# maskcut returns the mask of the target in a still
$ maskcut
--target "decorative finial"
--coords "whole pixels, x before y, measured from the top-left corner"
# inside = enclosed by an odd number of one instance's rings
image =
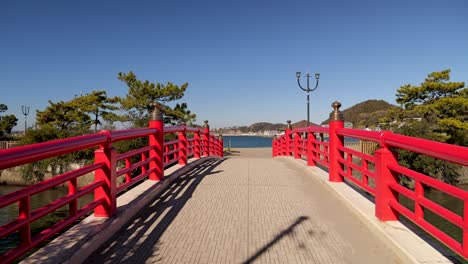
[[[209,129],[209,125],[208,122],[210,121],[206,120],[204,122],[204,126],[202,127],[207,128]]]
[[[334,110],[333,111],[330,115],[330,121],[342,121],[344,120],[343,113],[338,109],[341,107],[341,103],[337,101],[336,101],[334,102],[333,102],[331,106],[332,106]]]
[[[156,102],[154,102],[149,105],[150,109],[152,109],[150,116],[150,120],[159,121],[163,121],[163,115],[161,111],[160,110],[159,104]]]

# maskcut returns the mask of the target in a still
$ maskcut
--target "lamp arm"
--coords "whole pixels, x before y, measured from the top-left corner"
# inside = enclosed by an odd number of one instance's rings
[[[312,92],[316,90],[318,88],[319,80],[316,81],[316,86],[311,90],[310,91]]]
[[[305,89],[301,86],[299,77],[297,80],[299,88],[302,89],[302,90],[307,92],[307,89]]]

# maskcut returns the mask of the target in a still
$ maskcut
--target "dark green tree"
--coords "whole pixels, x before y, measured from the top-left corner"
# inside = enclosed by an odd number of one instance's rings
[[[386,117],[380,120],[397,133],[422,138],[458,145],[467,146],[468,142],[468,88],[466,88],[464,82],[450,82],[450,69],[444,71],[429,73],[424,82],[417,86],[407,84],[400,87],[397,91],[396,100],[402,107],[398,109],[395,108],[388,112]],[[451,184],[456,184],[459,173],[459,166],[429,157],[405,151],[400,151],[400,159],[406,166],[417,171],[427,174]]]
[[[5,134],[10,134],[12,130],[17,124],[18,119],[17,119],[15,115],[9,114],[11,115],[0,115],[0,139],[4,139],[5,138]],[[0,114],[6,112],[9,108],[4,104],[0,104]]]
[[[87,95],[78,97],[72,100],[73,104],[74,104],[82,111],[87,114],[91,116],[94,127],[94,132],[97,132],[97,126],[102,124],[101,120],[105,121],[111,124],[118,119],[117,115],[112,111],[118,110],[118,106],[116,105],[118,101],[118,97],[110,98],[108,97],[106,91],[99,90],[101,91],[94,91]]]
[[[56,129],[61,131],[61,138],[70,136],[79,135],[87,132],[92,124],[91,117],[81,108],[82,104],[78,104],[75,99],[67,102],[61,101],[54,103],[49,100],[49,106],[47,106],[45,110],[42,111],[36,110],[36,123],[39,128],[46,127],[50,129]]]
[[[181,103],[183,104],[175,104],[177,105],[173,109],[167,108],[165,112],[166,114],[164,122],[168,124],[176,125],[183,124],[187,125],[188,126],[194,126],[194,122],[196,121],[196,114],[192,114],[190,110],[187,109],[187,104],[185,103]]]
[[[69,101],[60,101],[56,103],[49,101],[49,104],[44,111],[37,111],[36,122],[37,128],[33,130],[28,130],[26,134],[22,139],[22,144],[30,144],[43,142],[85,134],[90,132],[90,128],[94,125],[94,129],[97,130],[97,125],[101,124],[101,120],[112,122],[114,114],[110,111],[117,109],[117,99],[113,98],[108,98],[105,91],[93,91],[92,93],[82,96],[76,97]],[[23,178],[30,182],[35,182],[43,180],[45,175],[50,172],[53,175],[62,173],[69,169],[71,163],[77,163],[82,164],[91,162],[93,158],[93,149],[82,151],[29,164],[23,166],[22,171]]]
[[[187,106],[179,105],[178,110],[185,111],[177,114],[177,110],[170,107],[166,104],[169,102],[180,99],[184,96],[185,91],[188,87],[188,83],[185,83],[179,86],[169,82],[165,84],[158,83],[154,83],[147,81],[140,81],[132,71],[126,74],[121,72],[118,75],[118,79],[124,82],[129,87],[126,97],[119,100],[123,110],[127,112],[124,116],[122,120],[131,122],[136,127],[142,127],[147,126],[148,114],[152,109],[151,103],[159,102],[163,112],[167,116],[171,116],[170,122],[173,122],[176,117],[186,118]],[[194,120],[195,115],[191,114],[193,118]]]

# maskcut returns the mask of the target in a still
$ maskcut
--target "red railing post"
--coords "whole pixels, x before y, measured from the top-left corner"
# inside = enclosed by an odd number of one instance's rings
[[[31,204],[30,197],[29,195],[19,200],[19,215],[18,219],[28,221],[27,223],[23,224],[19,231],[20,245],[24,246],[28,246],[30,245],[32,241],[31,236],[31,225],[29,221],[31,214]]]
[[[293,143],[294,147],[294,157],[295,159],[299,159],[301,158],[300,147],[301,136],[300,133],[295,130],[294,133],[294,139]]]
[[[287,120],[287,127],[285,131],[285,154],[286,156],[290,156],[292,155],[291,150],[291,141],[292,131],[291,120]]]
[[[203,129],[204,130],[203,139],[204,143],[202,156],[208,156],[210,155],[209,150],[210,152],[210,134],[208,120],[205,120],[204,123],[205,123]]]
[[[317,150],[316,148],[315,139],[316,141],[315,134],[311,132],[310,133],[310,129],[307,134],[307,165],[310,166],[316,166],[316,162],[313,157]]]
[[[342,166],[338,160],[339,157],[343,157],[343,152],[338,150],[339,147],[343,147],[344,143],[344,137],[340,136],[336,133],[336,129],[343,128],[344,126],[343,113],[338,109],[342,106],[339,102],[335,102],[331,104],[334,110],[330,115],[329,130],[329,181],[334,182],[343,182],[343,176],[339,175],[339,170],[342,169]]]
[[[387,168],[389,164],[394,164],[398,163],[397,153],[391,151],[384,146],[380,149],[376,150],[374,155],[376,159],[375,170],[376,175],[375,180],[375,215],[379,220],[384,221],[394,221],[399,219],[399,213],[393,209],[389,205],[389,201],[393,200],[398,203],[398,193],[389,188],[389,184],[396,183],[398,182],[398,175]]]
[[[185,125],[183,129],[181,132],[180,131],[178,136],[179,144],[179,153],[178,155],[179,159],[178,164],[181,165],[187,165],[187,143],[188,145],[186,133],[186,128]]]
[[[109,217],[116,211],[117,185],[116,178],[117,152],[112,146],[109,142],[111,138],[111,134],[107,131],[103,131],[99,133],[106,133],[108,136],[108,143],[104,144],[98,149],[94,152],[95,156],[95,163],[102,163],[103,167],[95,171],[95,182],[99,181],[103,181],[103,185],[96,189],[94,193],[94,201],[104,199],[104,203],[96,207],[94,213],[94,217]]]
[[[194,133],[194,158],[199,159],[201,155],[201,151],[200,146],[201,148],[200,137],[200,129],[196,129],[198,130]]]
[[[149,176],[149,180],[158,181],[162,180],[164,176],[164,170],[163,166],[164,162],[163,160],[164,140],[164,129],[163,116],[162,112],[158,108],[158,104],[154,102],[153,106],[153,110],[150,115],[149,126],[151,128],[156,128],[156,133],[149,135],[149,144],[152,148],[149,152],[149,159],[153,159],[149,164],[149,170],[153,170]]]

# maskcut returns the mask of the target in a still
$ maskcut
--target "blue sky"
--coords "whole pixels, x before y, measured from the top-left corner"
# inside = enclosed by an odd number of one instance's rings
[[[208,119],[213,127],[248,125],[261,121],[284,123],[288,119],[295,121],[306,119],[306,94],[297,87],[295,71],[321,73],[319,88],[311,94],[311,122],[322,122],[331,110],[330,104],[336,100],[343,104],[343,109],[368,99],[382,99],[394,104],[396,89],[405,83],[420,84],[429,72],[451,68],[453,81],[468,81],[468,2],[464,0],[435,1],[431,0],[357,1],[254,1],[38,1],[8,0],[1,3],[0,14],[0,82],[1,100],[19,119],[19,130],[23,130],[24,118],[21,113],[21,105],[30,106],[32,111],[45,109],[48,101],[70,100],[76,94],[105,89],[110,96],[124,96],[127,90],[125,85],[117,79],[117,72],[134,71],[139,79],[159,82],[190,83],[186,95],[180,102],[187,102],[190,110],[198,115],[198,122]],[[28,118],[28,123],[32,123],[35,117],[33,112]]]

